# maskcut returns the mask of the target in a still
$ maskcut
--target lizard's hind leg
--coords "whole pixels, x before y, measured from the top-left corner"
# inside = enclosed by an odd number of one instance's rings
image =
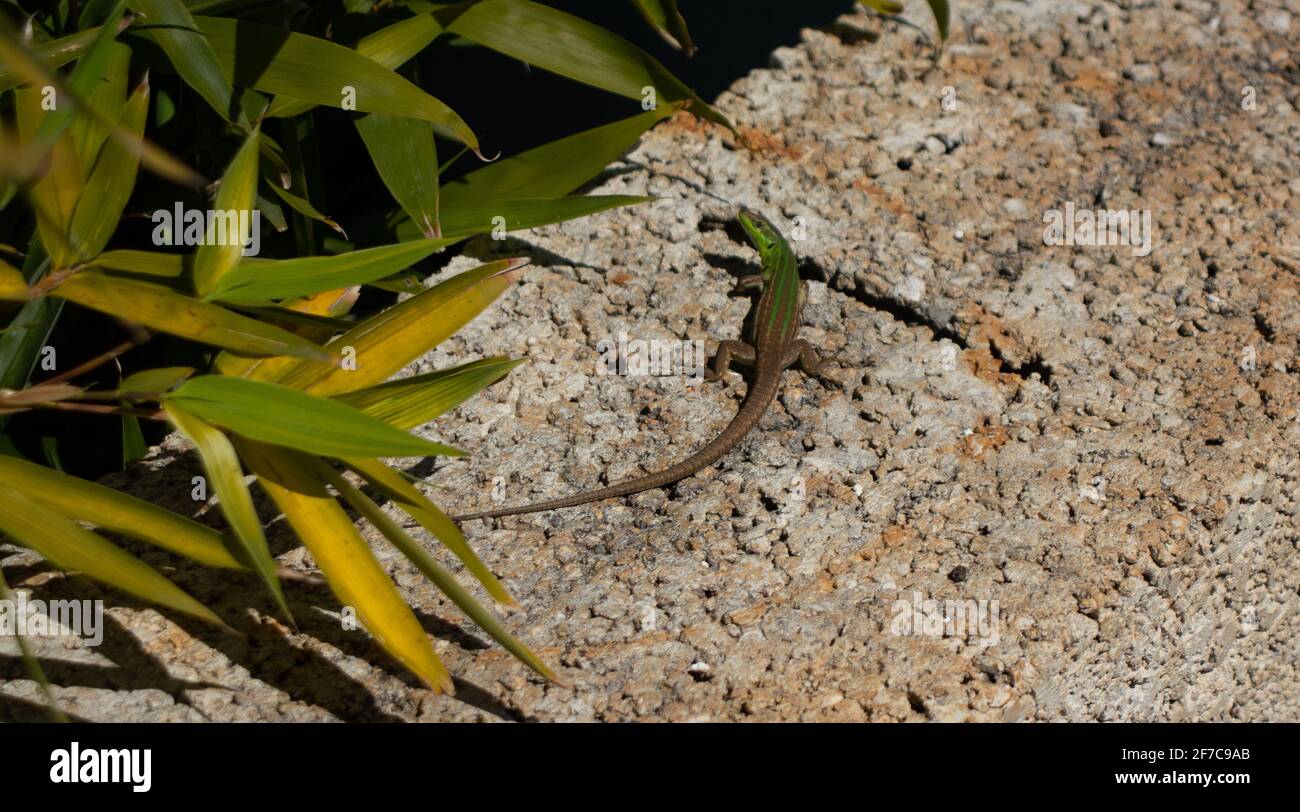
[[[783,359],[783,368],[788,368],[796,364],[806,375],[825,379],[828,364],[828,360],[821,357],[811,344],[803,339],[798,339],[792,343]]]
[[[718,350],[711,362],[709,370],[704,375],[705,380],[712,381],[719,380],[730,367],[733,362],[740,363],[748,366],[754,364],[756,357],[756,351],[752,346],[742,341],[734,340],[723,340],[719,344]]]

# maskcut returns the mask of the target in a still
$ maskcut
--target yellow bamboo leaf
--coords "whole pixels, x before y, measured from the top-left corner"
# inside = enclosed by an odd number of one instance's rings
[[[140,158],[139,142],[133,143],[122,140],[112,140],[104,144],[96,161],[86,180],[86,184],[70,221],[70,242],[77,253],[77,261],[85,262],[100,253],[113,235],[135,184]],[[119,122],[124,129],[136,136],[142,137],[149,107],[149,85],[143,81],[133,93],[122,110]]]
[[[0,491],[0,529],[21,544],[38,552],[60,569],[77,571],[138,597],[222,626],[221,619],[151,567],[100,536],[74,523],[71,519],[52,510],[34,510],[32,503],[13,491]]]
[[[68,235],[72,214],[83,190],[83,174],[77,154],[76,144],[70,132],[64,132],[54,143],[48,155],[48,165],[43,175],[30,186],[29,193],[41,238],[49,254],[54,269],[68,267],[75,259]],[[28,86],[16,88],[15,97],[19,136],[23,144],[34,144],[42,121],[50,111],[49,107],[61,101],[49,86]]]
[[[228,375],[267,381],[274,381],[297,362],[289,357],[274,358],[251,358],[228,352],[221,352],[214,363],[216,371]],[[359,296],[361,286],[354,286],[282,302],[282,307],[309,315],[336,317],[347,314]],[[293,331],[313,341],[326,341],[332,334],[324,335],[319,331],[308,328],[300,328]]]
[[[517,605],[516,601],[472,549],[455,523],[415,487],[385,463],[376,459],[349,457],[341,461],[369,482],[442,542],[469,570],[495,600],[507,605]]]
[[[18,493],[54,512],[148,542],[207,565],[224,568],[245,568],[229,548],[229,540],[217,531],[128,494],[21,459],[0,455],[0,490]]]
[[[315,460],[317,473],[337,490],[352,507],[360,513],[414,564],[473,621],[522,662],[547,679],[558,683],[557,675],[530,650],[509,633],[497,617],[477,602],[469,593],[393,520],[376,504],[327,465]]]
[[[192,265],[193,255],[169,254],[160,252],[131,249],[122,249],[102,252],[89,264],[93,267],[101,268],[111,271],[170,278],[180,277],[185,271],[187,265]]]
[[[174,292],[155,284],[107,276],[97,270],[83,270],[67,279],[52,290],[52,294],[151,328],[201,342],[258,355],[291,355],[302,357],[330,359],[332,354],[294,334],[213,304]]]
[[[461,328],[492,302],[514,282],[529,260],[516,258],[496,261],[458,275],[372,317],[328,344],[325,349],[340,353],[349,347],[355,355],[355,368],[337,369],[315,363],[296,363],[277,382],[315,394],[331,396],[373,385],[384,380]]]
[[[220,508],[253,567],[266,584],[278,606],[291,625],[297,626],[288,606],[276,573],[277,565],[271,554],[244,477],[243,471],[233,445],[220,430],[171,401],[164,401],[163,408],[177,429],[194,444],[218,497]]]
[[[408,429],[423,425],[457,406],[478,392],[503,378],[511,370],[526,360],[493,357],[462,365],[397,380],[375,386],[338,395],[337,399],[395,426]]]
[[[102,73],[95,82],[94,90],[86,96],[86,105],[96,112],[97,116],[76,116],[69,126],[77,145],[80,164],[84,174],[89,174],[110,132],[108,122],[117,121],[127,100],[129,63],[132,53],[129,47],[117,41],[112,41],[106,44],[107,51]]]
[[[312,470],[312,458],[293,451],[236,438],[239,454],[254,472],[310,552],[342,604],[354,608],[359,619],[381,645],[436,692],[455,693],[450,676],[437,657],[423,628],[341,506],[328,492],[319,475]]]
[[[0,259],[0,299],[9,300],[27,300],[30,296],[26,280],[22,273],[8,263]]]
[[[254,127],[224,173],[217,193],[214,208],[219,214],[211,220],[204,244],[198,248],[194,265],[194,283],[196,292],[205,298],[216,289],[221,278],[239,265],[246,240],[250,235],[239,233],[238,227],[232,235],[227,227],[224,239],[218,239],[214,231],[223,213],[235,212],[240,215],[253,209],[256,198],[259,145],[258,131]],[[251,216],[246,219],[239,215],[238,221],[256,227]]]

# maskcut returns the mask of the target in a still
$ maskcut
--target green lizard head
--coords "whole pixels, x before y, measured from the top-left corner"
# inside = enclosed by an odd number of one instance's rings
[[[788,244],[775,226],[760,213],[752,209],[742,208],[738,214],[738,220],[761,257],[762,275],[765,280],[769,279],[775,267],[774,262],[768,261],[783,249],[788,250]]]

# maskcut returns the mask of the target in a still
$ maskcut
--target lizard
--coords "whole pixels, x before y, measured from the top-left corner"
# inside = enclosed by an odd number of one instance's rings
[[[809,342],[798,337],[801,312],[807,298],[807,283],[799,278],[796,255],[784,236],[769,220],[755,210],[741,208],[736,218],[760,256],[761,273],[740,278],[733,294],[762,290],[750,322],[750,341],[722,340],[704,376],[709,381],[717,381],[735,362],[753,368],[752,382],[735,417],[712,441],[682,461],[661,470],[594,490],[556,499],[453,516],[459,522],[560,509],[628,495],[672,484],[709,466],[733,449],[759,422],[775,398],[786,369],[797,364],[804,373],[822,377],[826,364]]]

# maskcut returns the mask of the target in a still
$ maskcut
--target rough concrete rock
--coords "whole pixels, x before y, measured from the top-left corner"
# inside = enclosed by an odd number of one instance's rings
[[[419,614],[458,681],[456,698],[432,697],[360,632],[341,631],[335,599],[319,586],[288,585],[302,634],[272,620],[255,579],[182,567],[168,573],[227,618],[246,618],[242,639],[111,598],[106,643],[96,650],[40,639],[59,698],[87,719],[340,720],[1300,720],[1297,661],[1300,260],[1300,89],[1294,45],[1300,13],[1294,1],[962,3],[954,39],[937,65],[917,32],[858,13],[777,53],[717,101],[760,152],[685,116],[665,122],[591,190],[658,195],[661,200],[496,242],[476,241],[439,278],[494,256],[533,255],[535,267],[487,313],[407,371],[413,373],[498,353],[531,361],[423,433],[472,451],[470,458],[416,467],[441,505],[462,510],[491,505],[495,477],[510,503],[561,495],[648,471],[705,443],[731,418],[745,383],[597,376],[597,342],[607,338],[733,339],[750,304],[727,291],[756,258],[726,223],[730,210],[698,189],[762,209],[805,237],[794,244],[813,287],[802,334],[839,361],[833,386],[792,373],[762,426],[719,464],[672,488],[570,510],[466,525],[472,543],[524,605],[506,620],[528,645],[559,666],[570,686],[544,685],[464,619],[417,571],[367,528],[378,555]],[[1045,246],[1043,212],[1065,207],[1151,210],[1153,248]],[[184,511],[197,462],[174,437],[117,484]],[[96,587],[51,573],[32,555],[7,557],[11,579],[48,597],[110,597]],[[37,694],[8,652],[0,713],[34,716]],[[310,570],[311,560],[277,521],[271,537],[283,564]]]

